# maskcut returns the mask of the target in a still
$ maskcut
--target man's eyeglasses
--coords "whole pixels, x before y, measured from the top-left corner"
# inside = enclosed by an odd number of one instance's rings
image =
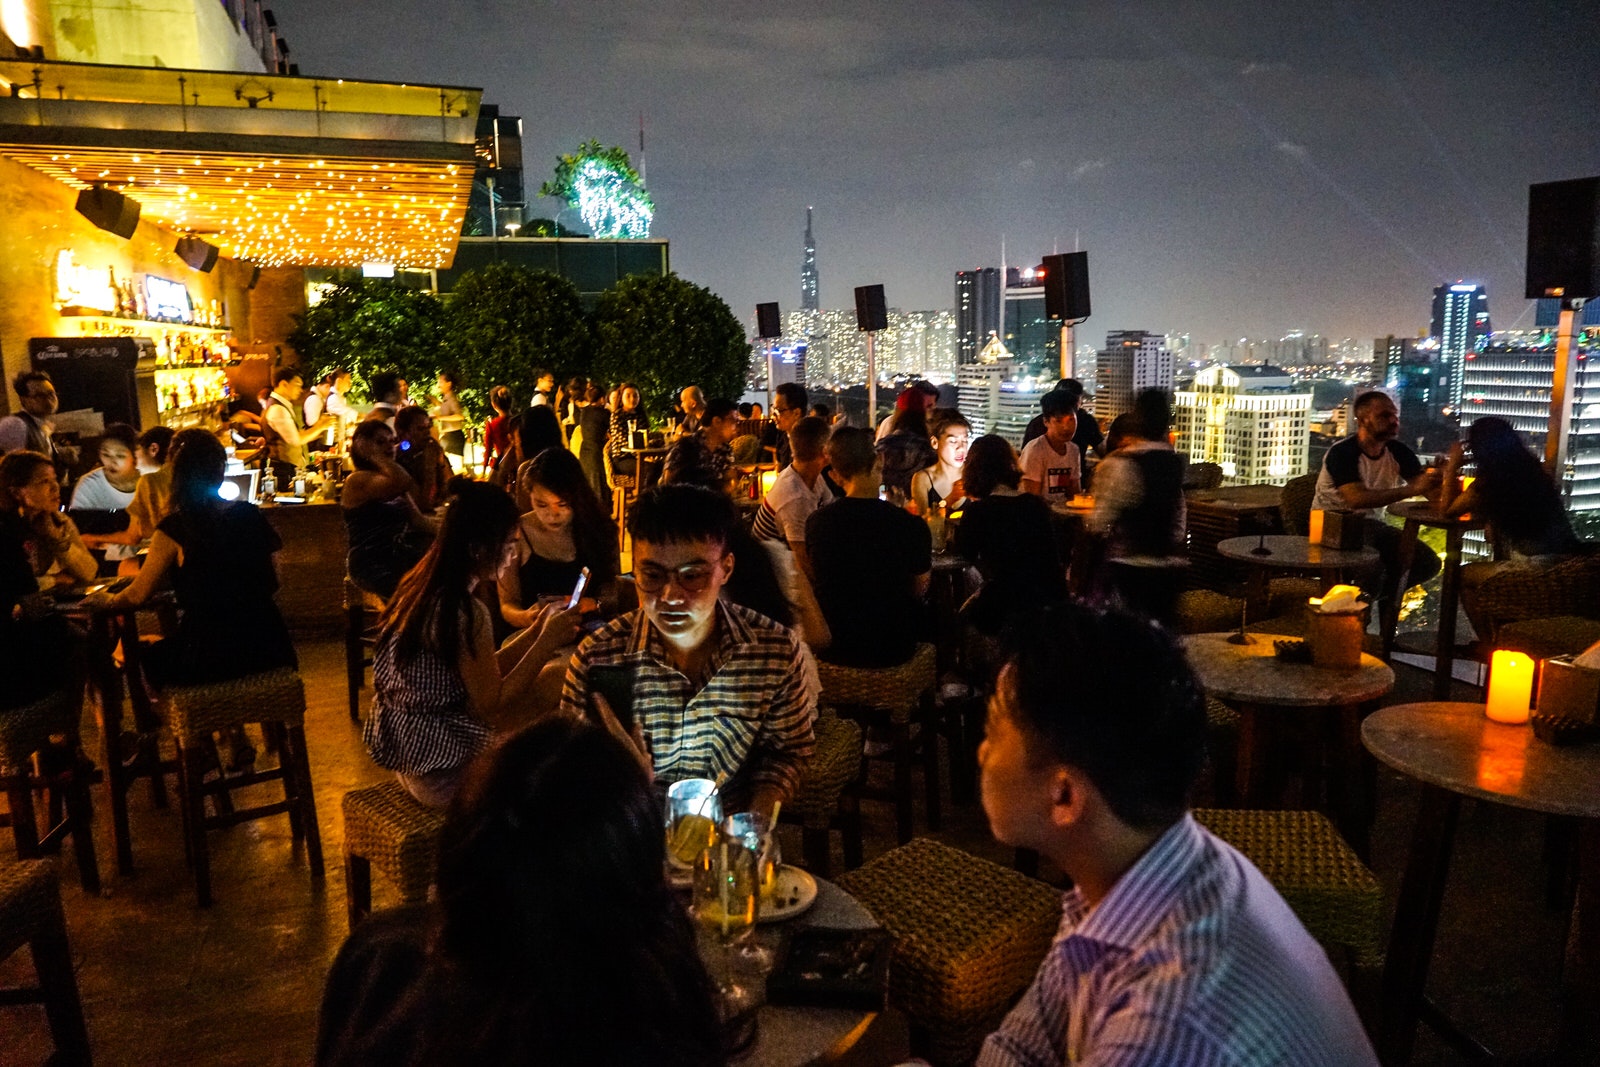
[[[672,570],[648,566],[634,569],[633,575],[636,586],[640,592],[654,595],[664,590],[670,582],[674,582],[686,593],[702,593],[709,585],[713,577],[714,565],[698,561]]]

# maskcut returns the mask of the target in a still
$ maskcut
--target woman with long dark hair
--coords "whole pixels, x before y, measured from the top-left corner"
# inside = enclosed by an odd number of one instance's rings
[[[1493,416],[1476,419],[1468,428],[1465,448],[1460,440],[1452,443],[1443,468],[1442,483],[1445,487],[1441,510],[1451,516],[1470,513],[1487,520],[1487,537],[1510,559],[1474,562],[1461,567],[1461,601],[1476,634],[1486,639],[1492,632],[1490,621],[1478,608],[1477,593],[1483,582],[1511,561],[1552,562],[1559,557],[1577,553],[1582,547],[1571,526],[1557,486],[1508,420]],[[1469,486],[1457,494],[1458,476],[1469,451],[1476,475]]]
[[[620,565],[617,530],[594,494],[579,460],[563,448],[544,450],[525,466],[518,486],[530,503],[515,532],[514,555],[508,554],[497,581],[501,616],[509,626],[520,629],[531,624],[541,611],[544,598],[568,598],[583,567],[590,569],[587,597],[597,601],[611,592]]]
[[[172,585],[181,617],[175,633],[145,649],[144,666],[148,680],[158,688],[216,682],[297,665],[295,650],[273,596],[279,587],[272,556],[282,547],[279,537],[255,505],[242,501],[224,501],[218,494],[226,466],[226,451],[214,435],[202,429],[187,429],[173,439],[173,512],[159,522],[145,563],[134,582],[106,604],[111,610],[128,611],[143,605],[157,590]]]
[[[444,806],[454,794],[466,765],[487,746],[495,731],[515,728],[527,718],[541,670],[557,649],[575,637],[577,611],[566,611],[564,603],[549,607],[497,650],[488,608],[475,593],[481,584],[493,581],[519,519],[512,501],[496,487],[458,477],[450,482],[450,505],[435,541],[419,563],[403,579],[379,621],[380,632],[374,656],[374,702],[362,734],[374,762],[394,772],[403,786],[425,805]]]
[[[982,575],[984,583],[963,612],[977,631],[990,638],[999,635],[1007,622],[1020,613],[1067,597],[1065,573],[1051,528],[1050,510],[1042,498],[1019,490],[1022,474],[1015,450],[1008,441],[996,435],[982,435],[969,446],[962,469],[962,480],[967,497],[954,540],[956,551],[972,563]]]
[[[352,435],[349,452],[354,469],[341,488],[340,503],[347,531],[347,573],[356,585],[385,599],[392,595],[402,576],[421,559],[433,539],[434,521],[423,516],[411,494],[415,481],[396,459],[396,432],[380,419],[361,422]]]
[[[41,579],[61,562],[61,581],[88,580],[95,575],[95,560],[81,542],[72,521],[60,512],[60,481],[51,457],[31,450],[15,450],[0,457],[0,675],[6,682],[0,689],[0,709],[24,706],[50,693],[82,688],[74,669],[82,638],[41,594]]]
[[[372,915],[354,930],[332,966],[320,1012],[315,1062],[320,1066],[527,1063],[706,1067],[727,1062],[711,981],[696,951],[696,938],[684,908],[666,885],[660,811],[648,777],[626,744],[602,728],[577,720],[554,717],[512,734],[472,767],[451,807],[440,838],[436,902]]]

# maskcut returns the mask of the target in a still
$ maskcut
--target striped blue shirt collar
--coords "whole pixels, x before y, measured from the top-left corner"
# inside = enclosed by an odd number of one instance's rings
[[[1169,915],[1204,859],[1205,843],[1192,815],[1186,812],[1127,869],[1099,903],[1091,908],[1076,887],[1064,895],[1063,910],[1070,921],[1063,925],[1073,927],[1072,937],[1130,950],[1144,942]]]

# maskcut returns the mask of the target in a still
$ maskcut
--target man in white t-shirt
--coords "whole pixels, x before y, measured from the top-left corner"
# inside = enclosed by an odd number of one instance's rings
[[[1081,485],[1081,454],[1072,440],[1077,426],[1076,399],[1063,391],[1051,391],[1041,396],[1040,403],[1045,425],[1045,434],[1028,443],[1021,454],[1022,477],[1021,488],[1026,492],[1041,496],[1050,504],[1064,503],[1078,493]]]
[[[806,548],[806,523],[811,514],[821,507],[833,502],[834,497],[821,473],[826,464],[825,447],[831,430],[824,420],[811,416],[800,419],[788,434],[792,463],[782,471],[765,497],[752,525],[752,532],[758,539],[786,543],[793,552],[796,562],[807,577],[811,578],[811,564]]]

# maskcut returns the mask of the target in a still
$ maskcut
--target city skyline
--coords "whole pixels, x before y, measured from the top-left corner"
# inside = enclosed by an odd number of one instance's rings
[[[1427,294],[1447,278],[1484,283],[1506,327],[1520,321],[1527,185],[1600,172],[1600,144],[1590,134],[1600,89],[1586,69],[1585,5],[1557,2],[1531,8],[1478,1],[1405,5],[1381,12],[1235,2],[1220,8],[1174,4],[901,2],[739,12],[701,2],[524,5],[478,0],[462,9],[472,33],[440,34],[438,5],[395,0],[377,25],[342,6],[278,0],[301,70],[483,86],[488,100],[524,118],[530,184],[584,138],[634,147],[643,111],[658,235],[672,240],[674,269],[719,293],[742,318],[761,300],[795,300],[796,235],[813,204],[823,307],[848,307],[853,286],[881,282],[895,307],[946,308],[953,272],[999,262],[1034,262],[1053,251],[1089,250],[1096,329],[1184,330],[1203,338],[1270,336],[1299,323],[1334,337],[1373,337],[1425,328]]]

